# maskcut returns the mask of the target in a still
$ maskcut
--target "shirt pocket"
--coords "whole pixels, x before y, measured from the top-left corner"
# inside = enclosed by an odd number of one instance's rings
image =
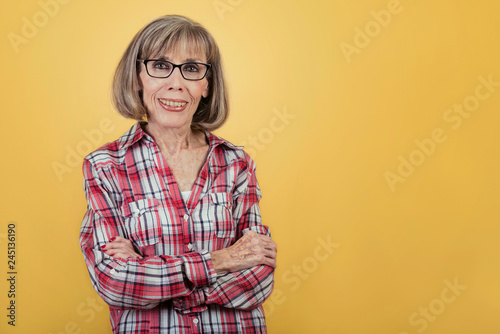
[[[234,223],[232,218],[231,201],[231,193],[210,193],[209,196],[210,199],[208,215],[214,229],[216,237],[221,238],[233,238],[235,235],[235,228]]]
[[[159,200],[152,198],[148,198],[127,203],[122,206],[122,213],[125,218],[125,225],[128,231],[130,240],[136,245],[144,256],[151,256],[155,255],[155,245],[161,242],[162,238],[162,231],[161,220],[159,214],[159,210],[160,204]]]

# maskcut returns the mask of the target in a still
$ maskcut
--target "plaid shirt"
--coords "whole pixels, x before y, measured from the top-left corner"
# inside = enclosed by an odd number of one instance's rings
[[[93,286],[110,307],[111,325],[115,333],[267,333],[262,303],[273,291],[273,268],[263,265],[237,272],[216,275],[212,264],[210,252],[230,246],[248,230],[270,235],[268,227],[262,225],[259,204],[261,194],[255,173],[255,163],[242,149],[209,132],[205,133],[209,143],[208,158],[193,186],[190,198],[184,202],[174,177],[153,139],[137,123],[117,141],[105,145],[86,157],[83,164],[84,186],[88,207],[81,226],[80,243]],[[131,240],[139,253],[143,255],[142,259],[115,259],[101,251],[101,246],[117,235]]]

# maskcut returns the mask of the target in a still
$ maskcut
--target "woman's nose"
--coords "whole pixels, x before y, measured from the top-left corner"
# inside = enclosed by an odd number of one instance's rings
[[[169,89],[178,90],[182,90],[183,88],[183,84],[185,79],[182,77],[181,70],[180,68],[174,68],[174,69],[170,76],[167,78],[169,87],[168,86]]]

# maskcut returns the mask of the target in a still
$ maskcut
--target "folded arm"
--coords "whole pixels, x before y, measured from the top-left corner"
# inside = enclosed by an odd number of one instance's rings
[[[237,241],[230,247],[211,253],[214,268],[218,275],[215,283],[197,289],[191,294],[185,297],[174,299],[174,306],[184,312],[197,311],[199,305],[208,304],[217,304],[225,307],[249,310],[260,306],[272,293],[274,282],[274,270],[276,266],[276,257],[277,247],[270,237],[269,228],[262,224],[259,203],[261,195],[255,172],[255,163],[247,155],[248,167],[237,179],[233,209],[233,216],[237,229]]]
[[[212,285],[215,281],[216,277],[209,251],[193,252],[179,256],[158,256],[143,258],[139,256],[132,256],[125,258],[114,257],[105,253],[102,247],[107,245],[113,237],[121,236],[125,239],[129,238],[122,218],[118,211],[115,196],[108,190],[112,187],[106,186],[106,175],[99,175],[89,161],[84,160],[85,191],[88,203],[88,208],[82,223],[80,238],[80,244],[91,278],[93,286],[101,296],[110,306],[128,308],[153,308],[161,302],[166,300],[190,295],[197,288]]]

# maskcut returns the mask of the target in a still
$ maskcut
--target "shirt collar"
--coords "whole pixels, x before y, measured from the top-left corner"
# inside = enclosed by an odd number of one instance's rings
[[[129,130],[118,139],[118,144],[120,149],[127,149],[135,143],[137,142],[147,134],[142,128],[140,125],[140,122],[136,122]],[[146,137],[150,137],[149,135]]]
[[[235,149],[243,149],[243,146],[239,146],[235,145],[228,141],[210,132],[206,131],[204,131],[208,140],[210,148],[215,147],[222,144],[230,148]]]
[[[144,122],[137,122],[123,135],[118,139],[119,147],[126,150],[135,143],[143,138],[149,142],[154,142],[153,138],[142,129],[141,124],[147,124]],[[239,146],[235,145],[224,139],[208,131],[204,131],[209,143],[210,149],[220,145],[224,145],[230,148],[235,149],[243,149],[243,146]]]

